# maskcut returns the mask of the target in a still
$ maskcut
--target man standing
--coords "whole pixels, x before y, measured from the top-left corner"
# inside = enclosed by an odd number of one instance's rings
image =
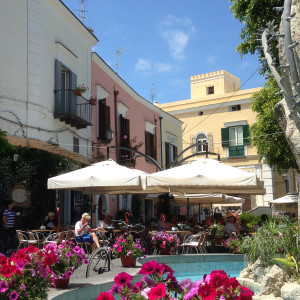
[[[3,235],[4,248],[6,251],[6,255],[8,255],[12,253],[12,251],[17,239],[16,235],[15,226],[15,214],[13,210],[12,209],[14,205],[14,204],[11,200],[8,204],[8,208],[4,210],[3,215],[3,230],[4,228]]]

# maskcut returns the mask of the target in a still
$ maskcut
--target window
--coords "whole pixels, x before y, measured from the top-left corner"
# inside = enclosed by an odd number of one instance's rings
[[[156,143],[156,139],[155,135],[147,131],[145,131],[145,154],[150,156],[155,159],[157,158]]]
[[[168,169],[171,164],[175,159],[177,156],[177,147],[174,145],[170,143],[166,142],[165,145],[166,162],[166,169]]]
[[[222,147],[224,147],[228,148],[228,157],[241,157],[246,155],[245,152],[245,145],[246,145],[250,144],[249,135],[249,125],[241,125],[239,126],[235,126],[224,128],[221,129],[222,141]]]
[[[207,95],[215,94],[214,93],[214,86],[211,86],[207,87]]]
[[[130,120],[123,117],[121,113],[120,118],[120,146],[129,147],[130,145]],[[123,150],[121,149],[119,153],[120,153],[120,161],[124,161],[132,159],[131,158],[131,152],[127,150]]]
[[[73,152],[79,153],[79,139],[75,137],[73,137]]]
[[[106,105],[106,99],[102,99],[98,101],[98,138],[102,141],[107,141],[107,134],[106,136],[107,131],[110,126],[110,107]]]
[[[206,134],[202,133],[201,133],[199,134],[198,134],[195,140],[195,144],[196,143],[200,145],[197,145],[195,151],[198,152],[206,152],[206,150],[208,150],[207,138]]]
[[[233,105],[235,106],[230,106],[229,109],[229,111],[237,111],[241,110],[241,105]]]
[[[77,75],[64,66],[62,63],[57,60],[55,60],[55,92],[56,90],[55,96],[55,100],[59,102],[62,106],[64,105],[68,105],[68,103],[74,99],[75,99],[76,102],[76,97],[73,93],[72,90],[76,88],[77,84]]]

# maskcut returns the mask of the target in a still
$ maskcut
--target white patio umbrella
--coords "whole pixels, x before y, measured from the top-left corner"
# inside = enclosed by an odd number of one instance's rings
[[[242,170],[238,168],[229,166],[213,159],[206,158],[204,159],[200,159],[177,167],[147,175],[146,180],[146,184],[147,188],[151,188],[155,187],[160,188],[164,188],[168,187],[170,192],[174,194],[179,193],[230,193],[253,194],[265,194],[262,181],[258,180],[256,175]]]
[[[48,189],[70,189],[80,191],[86,194],[114,194],[137,193],[148,193],[142,187],[144,179],[147,173],[136,169],[132,169],[122,166],[111,160],[95,163],[90,166],[67,173],[53,177],[48,179]],[[156,192],[156,188],[153,188],[153,192]]]
[[[292,193],[288,193],[284,196],[276,199],[269,202],[271,204],[285,204],[298,203],[298,199],[299,193],[297,192],[290,192]]]
[[[230,205],[231,204],[243,204],[245,201],[245,199],[224,194],[185,194],[184,196],[174,195],[173,194],[174,198],[172,201],[174,203],[185,205],[187,204],[187,199],[189,200],[189,204],[191,205],[196,204],[202,204],[200,205],[209,204],[219,204],[221,205],[226,204]]]

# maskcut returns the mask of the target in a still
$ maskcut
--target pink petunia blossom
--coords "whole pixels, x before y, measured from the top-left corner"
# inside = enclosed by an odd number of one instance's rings
[[[115,283],[120,285],[122,286],[128,283],[132,280],[133,277],[127,273],[123,272],[119,273],[114,279]]]
[[[152,300],[160,299],[165,297],[166,295],[166,288],[164,284],[163,283],[159,283],[159,284],[151,289],[149,293],[149,299]]]
[[[104,292],[100,293],[98,297],[97,296],[96,300],[113,300],[115,299],[113,295],[112,295],[108,292]]]

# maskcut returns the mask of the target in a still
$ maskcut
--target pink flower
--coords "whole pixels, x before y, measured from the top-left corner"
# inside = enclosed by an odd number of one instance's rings
[[[164,284],[163,283],[159,283],[158,285],[152,288],[151,289],[149,293],[149,299],[152,300],[160,299],[165,297],[166,295],[166,289]]]
[[[119,273],[114,279],[115,283],[120,285],[122,286],[128,283],[132,280],[133,277],[127,273],[123,272]]]
[[[144,265],[143,263],[141,270],[136,274],[148,275],[154,273],[157,269],[159,265],[154,259],[153,261],[145,263]]]
[[[4,293],[8,290],[9,286],[7,282],[3,280],[1,280],[0,283],[0,293]]]
[[[199,289],[198,293],[200,297],[204,300],[215,300],[218,294],[217,293],[215,289],[212,285],[205,283],[205,284],[200,286]]]
[[[123,248],[120,244],[116,249],[120,254],[122,252],[122,248]]]
[[[108,292],[104,292],[100,293],[98,297],[97,296],[96,300],[113,300],[115,299],[113,295],[112,295]]]
[[[212,284],[213,287],[218,288],[224,285],[226,285],[228,278],[227,274],[223,271],[212,271],[210,275],[211,275],[210,279],[209,284]]]

